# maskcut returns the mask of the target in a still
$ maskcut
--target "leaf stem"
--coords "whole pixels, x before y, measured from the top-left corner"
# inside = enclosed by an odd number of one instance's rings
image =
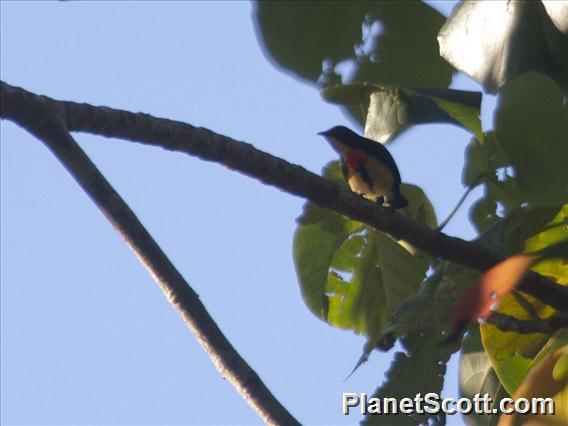
[[[465,192],[460,199],[454,208],[446,218],[437,228],[438,231],[440,231],[444,228],[457,212],[466,199],[473,189],[475,189],[479,184],[483,177],[483,175],[479,175],[473,183]]]

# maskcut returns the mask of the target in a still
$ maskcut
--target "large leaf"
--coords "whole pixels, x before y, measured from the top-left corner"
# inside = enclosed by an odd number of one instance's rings
[[[568,353],[568,331],[564,330],[556,335],[541,351],[535,358],[530,372],[524,379],[513,396],[514,399],[525,398],[529,401],[533,398],[553,398],[553,405],[546,406],[547,410],[553,409],[553,413],[549,412],[545,415],[532,418],[523,416],[523,422],[534,420],[534,424],[551,425],[566,425],[568,421],[568,375],[558,374],[557,369]],[[516,424],[514,415],[503,415],[498,426],[511,426]]]
[[[426,4],[418,1],[406,2],[360,1],[341,2],[337,1],[267,1],[256,3],[254,12],[257,34],[265,49],[266,54],[279,66],[300,79],[325,86],[337,83],[366,82],[443,88],[451,83],[452,68],[439,56],[436,34],[444,22],[444,16]],[[347,107],[346,111],[362,125],[366,116],[361,115],[361,108]]]
[[[454,307],[451,317],[452,327],[452,334],[447,340],[456,339],[470,322],[475,320],[484,319],[491,313],[491,308],[516,287],[534,263],[557,261],[564,263],[568,257],[568,236],[561,241],[530,254],[521,254],[512,256],[494,266],[484,273],[480,278],[460,299]]]
[[[493,408],[503,398],[509,396],[500,382],[493,368],[490,360],[483,349],[480,338],[479,327],[471,327],[470,331],[464,339],[460,355],[459,374],[459,385],[460,397],[465,397],[471,400],[477,395],[483,395],[488,394],[493,402]],[[465,423],[472,426],[496,426],[499,420],[499,415],[479,414],[474,411],[469,415],[461,417]]]
[[[391,313],[410,295],[415,291],[416,287],[422,280],[428,265],[428,260],[423,257],[413,255],[390,237],[307,202],[303,215],[299,219],[294,241],[294,259],[302,294],[307,305],[316,316],[334,326],[365,334],[371,338],[378,336]],[[325,176],[340,180],[338,163],[334,162],[325,169]]]
[[[401,341],[405,351],[396,353],[389,369],[386,373],[385,381],[374,393],[372,397],[381,398],[394,398],[398,401],[420,394],[424,396],[429,393],[441,394],[444,381],[444,376],[446,369],[446,364],[452,353],[458,349],[458,345],[448,345],[440,346],[441,334],[437,333],[422,335],[417,333],[405,336]],[[387,424],[394,425],[445,424],[445,419],[443,414],[436,415],[426,412],[422,405],[422,413],[415,411],[410,414],[389,415]],[[372,425],[378,425],[385,424],[385,415],[368,415],[364,418],[363,424]]]
[[[423,277],[426,267],[390,238],[375,231],[369,231],[366,236],[352,235],[336,253],[330,266],[331,270],[325,291],[329,301],[329,314],[327,320],[330,324],[365,334],[371,338],[377,337],[391,314],[409,295],[413,293]]]
[[[485,232],[489,228],[498,224],[501,220],[497,214],[497,203],[486,196],[473,203],[469,212],[469,217],[471,222],[479,233]]]
[[[462,175],[462,183],[469,187],[481,183],[481,178],[491,178],[495,177],[497,169],[510,164],[508,159],[495,139],[494,132],[488,132],[480,139],[474,137],[466,147],[464,169]]]
[[[498,142],[494,132],[487,132],[481,141],[473,138],[466,148],[464,168],[462,174],[462,183],[471,189],[480,184],[485,188],[483,197],[473,203],[469,213],[471,221],[480,234],[492,226],[502,221],[500,215],[506,214],[521,206],[525,199],[523,192],[519,188],[517,181],[510,173],[510,161]]]
[[[399,337],[406,352],[397,353],[386,375],[386,380],[374,394],[373,397],[391,397],[399,399],[420,393],[424,396],[428,392],[440,394],[443,384],[443,379],[447,361],[452,353],[459,349],[459,342],[450,342],[442,345],[449,331],[448,317],[452,304],[469,284],[480,274],[475,271],[446,262],[440,262],[435,268],[434,272],[424,281],[413,296],[409,298],[397,309],[384,329],[381,338],[367,344],[362,359],[364,360],[376,344],[385,341],[392,342]],[[419,424],[443,424],[446,420],[442,417],[432,417],[427,413],[413,413],[413,415],[388,416],[388,424],[412,425]],[[365,423],[381,424],[380,416],[366,416]]]
[[[445,20],[444,16],[429,6],[421,2],[352,1],[348,2],[328,1],[270,1],[256,3],[253,14],[258,34],[268,55],[277,64],[298,77],[315,83],[322,72],[322,61],[329,60],[335,63],[351,58],[354,68],[352,80],[433,87],[447,87],[451,80],[452,69],[439,55],[436,35]],[[362,44],[356,53],[353,45]]]
[[[472,132],[481,141],[483,137],[481,130],[480,113],[481,93],[448,89],[418,88],[390,85],[389,86],[367,83],[355,83],[347,85],[336,85],[327,87],[321,92],[325,100],[347,106],[358,106],[366,116],[365,127],[366,136],[381,143],[385,143],[391,140],[410,126],[419,124],[446,123],[458,125]]]
[[[437,225],[437,220],[435,211],[429,199],[421,188],[415,185],[402,183],[400,187],[402,195],[409,200],[409,204],[404,211],[406,215],[407,215],[415,221],[424,226],[434,229]]]
[[[311,203],[305,203],[303,214],[297,219],[298,225],[294,238],[293,255],[297,274],[304,300],[312,312],[323,320],[327,320],[329,302],[326,293],[327,280],[331,262],[335,253],[354,231],[362,226],[358,223],[347,220],[341,216],[329,210],[321,208]],[[341,177],[338,162],[331,162],[324,170],[323,175],[336,182],[345,184]]]
[[[517,1],[499,2],[463,1],[452,13],[440,31],[438,38],[441,55],[458,69],[482,84],[487,92],[494,93],[503,84],[516,76],[529,71],[538,71],[546,73],[557,81],[565,91],[568,87],[568,9],[565,2],[548,2],[546,9],[540,2]]]
[[[395,311],[377,343],[387,341],[393,342],[397,337],[401,339],[405,352],[396,354],[385,381],[373,396],[401,398],[420,393],[424,395],[429,392],[440,394],[448,357],[460,347],[458,342],[441,343],[446,340],[450,327],[448,319],[452,305],[467,288],[480,274],[476,271],[446,262],[440,262],[429,277],[421,285],[413,296],[409,298]],[[412,425],[427,422],[431,424],[444,424],[444,417],[428,417],[428,413],[415,413],[411,416],[389,416],[388,424]],[[371,424],[381,424],[380,416],[370,416],[364,421]],[[366,348],[362,358],[365,359],[374,346],[372,341]],[[468,376],[469,391],[475,387],[475,378]],[[491,386],[484,382],[484,389],[493,394]],[[472,375],[480,373],[477,369]],[[498,397],[503,395],[497,392]]]
[[[299,224],[294,237],[294,260],[296,267],[296,271],[304,300],[312,312],[321,319],[327,320],[329,307],[329,302],[326,293],[326,289],[329,270],[334,254],[347,239],[359,226],[328,210],[322,209],[312,204],[307,204],[304,213],[299,219]]]
[[[413,292],[422,279],[427,266],[412,255],[390,238],[375,231],[360,233],[355,232],[361,225],[336,215],[336,219],[345,221],[341,230],[351,229],[351,233],[337,233],[337,240],[317,225],[303,225],[298,228],[295,240],[295,261],[302,292],[308,305],[313,312],[331,325],[365,334],[371,338],[377,337],[394,309]],[[335,250],[322,250],[322,240],[336,243]],[[334,245],[327,243],[325,249],[331,249]]]
[[[528,73],[516,78],[503,86],[500,91],[499,105],[495,115],[495,126],[498,142],[506,153],[516,173],[516,180],[530,206],[553,206],[568,203],[568,174],[565,169],[568,162],[568,107],[565,96],[554,82],[542,74]]]
[[[445,123],[456,124],[472,132],[477,138],[482,139],[480,116],[481,94],[477,92],[471,92],[443,89],[407,88],[398,86],[388,89],[378,90],[371,94],[365,126],[365,135],[384,144],[410,126],[416,124]]]
[[[478,272],[464,267],[442,262],[436,266],[435,270],[422,284],[415,293],[404,302],[393,314],[383,333],[395,337],[401,337],[409,333],[428,334],[438,332],[445,332],[449,327],[449,314],[454,303],[467,286],[479,276]]]
[[[480,326],[483,345],[501,382],[510,394],[513,394],[530,370],[534,357],[548,340],[549,336],[537,333],[520,335],[512,332],[504,332],[490,324],[484,323]],[[568,238],[568,231],[564,224],[568,214],[568,206],[565,206],[549,224],[545,226],[543,231],[525,241],[524,251],[530,253],[552,246]],[[502,301],[496,311],[521,319],[530,319],[531,315],[524,305],[529,304],[532,311],[542,318],[546,318],[554,313],[553,309],[527,295],[522,296],[525,303],[520,302],[518,297],[509,294]],[[550,277],[559,284],[568,285],[568,270],[563,259],[553,258],[538,262],[532,269],[546,276]]]
[[[548,225],[545,227],[543,231],[527,239],[525,243],[525,252],[535,252],[541,250],[545,250],[556,244],[566,240],[568,237],[568,228],[566,224],[568,220],[568,204],[562,207],[562,208]],[[550,258],[537,263],[533,269],[543,275],[551,277],[559,284],[568,285],[568,269],[566,266],[566,259],[562,259],[552,256],[547,256]]]
[[[558,206],[534,207],[535,208],[519,206],[508,215],[504,223],[507,242],[507,252],[512,253],[523,252],[526,240],[540,232],[546,224],[550,222],[558,213],[560,209]]]

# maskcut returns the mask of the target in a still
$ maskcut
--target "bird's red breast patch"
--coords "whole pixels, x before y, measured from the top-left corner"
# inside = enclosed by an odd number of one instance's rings
[[[344,154],[346,162],[350,169],[354,170],[358,169],[360,165],[365,164],[368,160],[368,156],[363,152],[359,150],[354,149],[350,149]]]

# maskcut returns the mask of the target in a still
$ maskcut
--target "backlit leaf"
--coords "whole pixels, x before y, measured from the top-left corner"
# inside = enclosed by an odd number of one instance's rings
[[[460,357],[459,372],[459,383],[460,397],[465,397],[473,400],[476,395],[482,395],[489,394],[493,402],[494,406],[503,398],[509,396],[500,382],[493,368],[490,360],[485,352],[481,343],[480,336],[479,327],[475,326],[470,328],[470,332],[466,336],[463,341]],[[469,415],[461,417],[466,424],[473,426],[480,426],[484,425],[491,426],[497,425],[499,419],[499,415],[485,414],[479,414],[474,411]]]
[[[557,380],[553,375],[553,369],[566,353],[568,344],[548,354],[548,356],[535,365],[514,394],[513,399],[525,398],[530,401],[533,398],[552,398],[554,403],[548,406],[548,410],[553,407],[553,414],[549,413],[541,416],[536,415],[532,419],[530,413],[522,417],[524,421],[533,421],[539,424],[556,425],[566,425],[568,422],[568,376],[561,377]],[[507,426],[516,424],[514,415],[502,415],[498,426]]]
[[[549,340],[549,336],[537,333],[522,335],[510,332],[504,332],[490,324],[484,323],[480,326],[483,345],[501,382],[509,393],[513,393],[524,379],[531,367],[534,358],[541,349]],[[568,230],[564,224],[568,214],[568,206],[565,206],[543,229],[540,233],[526,240],[524,249],[525,253],[531,253],[551,246],[568,238]],[[535,264],[532,269],[555,280],[557,284],[568,285],[568,269],[561,259],[546,259]],[[531,319],[531,315],[523,305],[513,295],[508,295],[501,302],[496,310],[501,313],[509,315],[519,319]],[[522,295],[523,299],[540,318],[547,318],[555,312],[552,308],[527,295]]]
[[[294,240],[294,259],[298,278],[304,300],[312,312],[321,319],[336,327],[347,329],[375,338],[380,334],[387,320],[395,309],[414,291],[423,278],[429,262],[428,258],[414,255],[386,235],[310,203],[306,203],[303,215],[299,218]],[[342,180],[337,161],[325,168],[324,175],[335,180]],[[411,188],[417,204],[420,190]]]
[[[545,8],[541,2],[517,1],[513,2],[493,1],[463,1],[456,7],[440,31],[438,37],[441,55],[458,69],[482,84],[487,92],[495,93],[500,86],[520,74],[531,71],[540,71],[552,76],[565,90],[568,86],[568,61],[565,56],[568,46],[568,8],[561,6],[555,10],[554,4],[565,3],[556,1],[549,2],[550,6]],[[547,9],[556,21],[550,19]]]

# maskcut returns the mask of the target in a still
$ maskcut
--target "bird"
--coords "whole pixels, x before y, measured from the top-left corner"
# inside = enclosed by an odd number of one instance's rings
[[[401,177],[397,165],[388,150],[380,143],[361,136],[344,126],[336,126],[317,134],[324,137],[336,152],[340,155],[342,172],[352,191],[371,199],[376,198],[376,203],[396,209],[408,207],[408,201],[400,192]]]

